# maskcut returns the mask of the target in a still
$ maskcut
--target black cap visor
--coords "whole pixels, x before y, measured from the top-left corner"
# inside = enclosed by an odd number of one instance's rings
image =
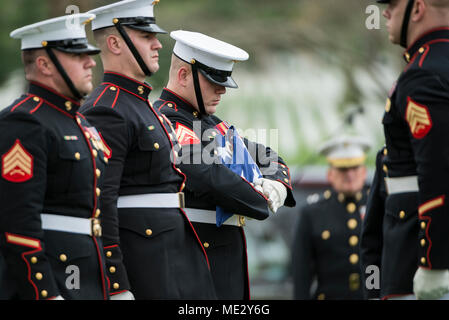
[[[82,54],[86,53],[89,55],[95,55],[100,53],[101,51],[100,49],[92,45],[88,44],[86,46],[80,47],[56,47],[54,48],[58,50],[67,53]]]
[[[78,39],[69,39],[54,41],[48,41],[45,47],[53,48],[59,51],[65,52],[66,53],[83,54],[85,53],[89,55],[94,55],[100,53],[101,51],[100,49],[88,43],[88,40],[85,38],[80,38]]]
[[[153,33],[161,33],[166,34],[167,32],[158,26],[154,17],[133,17],[129,18],[119,18],[118,21],[119,21],[121,25],[134,29],[139,30],[146,32]]]
[[[199,72],[211,82],[221,86],[232,88],[238,88],[238,86],[231,76],[232,75],[221,75],[213,73],[209,73],[204,70],[200,68],[199,67]]]
[[[155,24],[150,24],[148,25],[125,25],[125,26],[133,29],[151,33],[156,33],[167,34],[167,31],[164,30],[157,25]]]

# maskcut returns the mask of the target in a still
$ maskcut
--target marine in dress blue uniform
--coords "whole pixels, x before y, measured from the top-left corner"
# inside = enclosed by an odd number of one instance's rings
[[[383,170],[386,195],[384,204],[382,195],[373,196],[373,201],[369,203],[368,214],[363,230],[362,243],[362,263],[366,266],[373,264],[378,265],[381,271],[381,280],[380,291],[369,292],[370,298],[413,298],[415,293],[418,298],[439,298],[449,291],[449,263],[447,229],[449,214],[447,198],[449,192],[448,183],[449,161],[446,138],[449,133],[448,85],[449,81],[449,25],[448,21],[449,5],[444,1],[426,1],[418,0],[390,1],[386,0],[377,2],[389,4],[383,15],[389,20],[391,41],[406,48],[403,56],[407,64],[388,95],[383,121],[386,145],[384,158],[378,171]],[[379,237],[382,233],[382,242],[379,244]],[[400,24],[402,28],[392,28]],[[380,210],[383,206],[385,211]]]
[[[321,195],[316,194],[308,197],[308,204],[301,209],[295,231],[294,241],[292,247],[292,269],[294,288],[294,298],[304,300],[314,299],[323,300],[363,300],[363,285],[359,257],[359,240],[362,221],[364,215],[368,189],[364,184],[366,176],[365,159],[365,153],[370,144],[358,137],[344,136],[329,141],[322,148],[321,153],[326,156],[330,165],[328,178],[332,188],[327,190]]]
[[[199,33],[179,30],[171,33],[176,42],[173,52],[169,83],[155,103],[155,108],[159,109],[171,122],[178,144],[174,146],[180,169],[187,175],[186,188],[186,211],[196,230],[208,254],[216,292],[219,299],[246,299],[250,297],[246,248],[244,233],[245,217],[263,220],[270,216],[270,210],[274,212],[282,205],[295,206],[295,201],[293,197],[289,169],[283,160],[270,148],[244,139],[245,144],[255,162],[261,170],[263,178],[257,182],[251,183],[216,159],[218,152],[214,145],[216,138],[227,134],[230,125],[212,114],[208,104],[209,86],[213,84],[218,92],[223,92],[225,87],[237,88],[237,86],[231,75],[235,60],[242,61],[248,59],[248,54],[242,50],[226,43]],[[175,84],[178,64],[184,64],[187,81],[191,81],[187,91],[183,91]],[[217,207],[221,207],[233,215],[221,225],[217,223]],[[208,161],[203,158],[204,154],[214,161]]]
[[[92,85],[87,77],[95,63],[88,55],[97,54],[100,50],[88,44],[83,24],[90,22],[96,15],[80,14],[47,20],[15,30],[10,34],[14,38],[21,39],[24,58],[27,78],[30,82],[28,91],[0,113],[0,133],[2,137],[0,143],[1,165],[0,192],[0,249],[5,261],[6,278],[10,281],[12,292],[7,296],[22,299],[107,299],[109,295],[102,248],[99,203],[98,198],[105,168],[101,139],[94,127],[79,113],[80,99]],[[66,268],[71,265],[76,266],[76,275]],[[69,76],[69,72],[81,74],[84,78]],[[72,274],[78,279],[67,279]],[[2,283],[1,292],[5,289]]]
[[[105,33],[107,38],[120,42],[122,48],[131,47],[132,56],[120,56],[117,63],[111,63],[111,56],[102,56],[105,70],[103,81],[88,98],[81,109],[86,118],[97,126],[108,147],[108,168],[105,174],[105,184],[101,197],[102,203],[104,248],[111,285],[112,299],[215,299],[215,294],[206,253],[193,227],[183,211],[185,176],[171,161],[173,144],[176,137],[171,131],[168,120],[147,100],[152,88],[144,79],[158,69],[158,63],[146,61],[147,57],[156,55],[161,46],[154,34],[166,32],[156,25],[151,2],[139,0],[120,2],[93,10],[99,19],[92,26],[96,38]],[[135,34],[147,39],[152,43],[143,49],[131,40]],[[128,66],[121,70],[116,68],[118,64]]]

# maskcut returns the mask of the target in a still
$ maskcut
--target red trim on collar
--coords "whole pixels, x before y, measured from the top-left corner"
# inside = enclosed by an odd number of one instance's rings
[[[112,74],[120,76],[130,80],[138,84],[140,84],[146,87],[151,90],[153,90],[153,88],[152,87],[147,85],[143,82],[137,80],[129,77],[123,74],[115,72],[109,71],[105,71],[104,74]]]
[[[62,110],[53,104],[48,101],[44,99],[41,100],[45,100],[45,103],[49,106],[62,113],[71,118],[75,118],[76,117]]]
[[[162,89],[165,90],[171,93],[184,102],[194,109],[195,109],[196,112],[196,110],[191,103],[186,100],[174,92],[167,88]]]
[[[427,31],[422,34],[410,45],[407,48],[404,52],[404,54],[410,50],[419,40],[431,33],[438,31],[444,30],[448,30],[449,32],[449,27],[438,27]]]
[[[80,102],[78,101],[61,94],[54,89],[42,84],[42,83],[34,81],[31,81],[29,82],[35,85],[39,86],[63,98],[64,99],[68,100],[77,105],[80,106]]]
[[[103,82],[102,85],[105,84],[107,84],[123,90],[130,94],[131,94],[144,101],[148,101],[145,98],[141,97],[134,93],[116,84],[108,82]]]

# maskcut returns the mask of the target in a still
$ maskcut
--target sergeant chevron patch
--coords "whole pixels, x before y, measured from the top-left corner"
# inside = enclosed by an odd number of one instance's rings
[[[417,139],[421,139],[425,137],[428,133],[432,127],[432,122],[428,108],[424,105],[419,104],[408,97],[407,100],[407,105],[405,118],[409,125],[413,137]]]
[[[194,132],[189,128],[177,122],[176,125],[176,134],[179,144],[184,145],[198,144],[201,142],[200,140]]]
[[[32,155],[22,146],[18,138],[15,143],[11,149],[6,153],[2,157],[2,177],[6,180],[12,182],[19,183],[27,181],[33,177],[33,165],[34,159]]]

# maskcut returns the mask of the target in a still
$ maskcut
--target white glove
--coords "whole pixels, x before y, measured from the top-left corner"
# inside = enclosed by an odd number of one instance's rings
[[[135,300],[134,296],[131,291],[127,291],[114,295],[110,296],[110,300]]]
[[[415,274],[413,281],[413,288],[416,298],[422,300],[435,300],[439,299],[449,292],[449,270],[446,269],[442,270],[432,270],[426,269],[419,267]]]
[[[260,191],[260,186],[263,194],[268,198],[268,202],[270,210],[275,214],[279,208],[283,205],[287,196],[287,190],[285,186],[280,182],[263,178],[261,178],[254,181],[255,186],[256,190]]]

